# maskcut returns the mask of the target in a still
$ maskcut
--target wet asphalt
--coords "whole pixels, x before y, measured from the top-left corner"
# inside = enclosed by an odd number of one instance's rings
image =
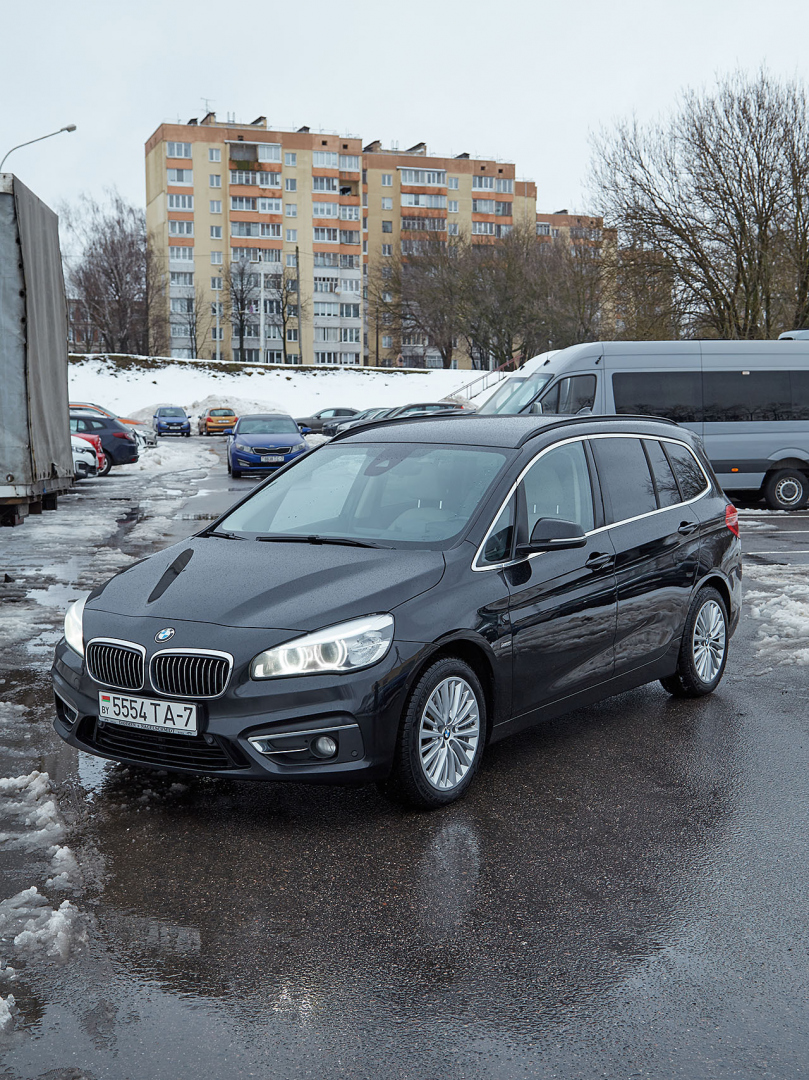
[[[0,1056],[2,1080],[143,1080],[147,1078],[347,1078],[435,1080],[546,1078],[802,1077],[809,1074],[807,843],[809,839],[809,723],[805,706],[806,667],[758,652],[759,623],[746,617],[734,639],[727,673],[717,693],[700,702],[679,702],[652,685],[570,715],[489,749],[469,795],[457,805],[424,815],[392,807],[371,787],[349,789],[223,782],[125,769],[66,748],[50,730],[49,684],[41,652],[11,650],[0,659],[0,698],[30,705],[30,728],[4,748],[3,776],[41,767],[51,774],[84,880],[70,897],[82,913],[88,940],[64,963],[2,954],[21,971],[12,989],[21,1015]],[[743,538],[750,565],[799,567],[809,555],[809,514],[768,515],[750,502],[743,512]],[[165,535],[178,540],[251,487],[255,480],[229,481],[223,468],[197,482],[201,496],[178,478],[161,478],[169,489],[183,491]],[[3,861],[0,881],[6,897],[40,880],[36,853],[17,853]],[[134,482],[125,500],[113,541],[123,549],[139,512]],[[81,499],[106,498],[88,490],[62,512],[81,514]]]

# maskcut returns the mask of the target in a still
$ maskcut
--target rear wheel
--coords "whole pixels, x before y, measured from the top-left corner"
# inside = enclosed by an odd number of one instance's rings
[[[110,455],[105,455],[105,463],[103,468],[98,471],[98,476],[104,476],[108,475],[112,467],[112,463]]]
[[[677,670],[674,675],[660,680],[664,689],[673,696],[693,698],[706,695],[715,690],[722,678],[726,664],[728,647],[728,617],[724,599],[717,590],[711,587],[706,587],[700,591],[694,600],[687,616],[678,662]]]
[[[424,673],[411,695],[402,720],[391,777],[379,786],[387,797],[415,808],[430,809],[449,804],[462,796],[470,785],[479,766],[484,747],[486,727],[486,705],[481,685],[473,669],[463,661],[450,657],[438,661]]]
[[[798,469],[788,468],[773,473],[766,478],[763,487],[763,492],[766,503],[772,509],[792,510],[802,508],[809,500],[809,481],[806,475]]]

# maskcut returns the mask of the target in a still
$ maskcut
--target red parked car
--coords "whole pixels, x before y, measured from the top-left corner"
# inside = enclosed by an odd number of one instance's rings
[[[74,434],[92,444],[96,452],[98,463],[98,475],[100,476],[108,474],[111,468],[111,463],[104,453],[100,437],[96,435],[79,432],[75,432]]]

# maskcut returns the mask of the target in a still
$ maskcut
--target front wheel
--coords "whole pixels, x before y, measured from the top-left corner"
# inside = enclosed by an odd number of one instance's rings
[[[802,508],[809,500],[809,483],[805,474],[797,469],[788,468],[777,471],[767,477],[763,486],[763,492],[766,503],[772,509],[792,510]]]
[[[238,470],[231,468],[230,471],[231,476],[235,479],[241,478],[242,474],[241,470]]]
[[[108,475],[112,467],[112,463],[111,456],[107,454],[105,457],[105,463],[103,468],[98,471],[98,476],[104,476]]]
[[[432,809],[454,802],[465,793],[479,767],[484,747],[486,728],[486,704],[480,681],[472,668],[461,660],[451,657],[437,661],[422,676],[411,695],[402,720],[391,777],[380,785],[384,794],[393,800],[418,809]]]
[[[725,601],[717,590],[708,586],[699,592],[692,604],[687,617],[675,675],[659,680],[666,691],[674,696],[692,698],[704,696],[715,690],[722,678],[726,664],[728,648],[728,617]]]

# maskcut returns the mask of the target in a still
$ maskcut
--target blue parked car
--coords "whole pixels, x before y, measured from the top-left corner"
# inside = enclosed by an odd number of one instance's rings
[[[228,471],[235,478],[239,478],[243,472],[267,472],[279,468],[307,451],[308,447],[295,420],[283,413],[267,413],[244,416],[239,419],[227,445]]]
[[[190,420],[182,407],[176,406],[164,406],[158,407],[153,417],[153,426],[158,436],[171,434],[189,437],[191,428]]]

